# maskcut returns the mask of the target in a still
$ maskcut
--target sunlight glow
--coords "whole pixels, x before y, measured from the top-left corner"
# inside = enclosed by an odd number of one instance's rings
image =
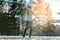
[[[41,0],[37,0],[37,2],[38,3],[34,4],[33,10],[36,15],[34,16],[36,16],[35,19],[37,22],[48,23],[46,22],[51,21],[52,17],[52,14],[49,3],[45,1]],[[37,19],[38,19],[38,20],[37,21]],[[39,22],[39,20],[40,20],[40,21]]]

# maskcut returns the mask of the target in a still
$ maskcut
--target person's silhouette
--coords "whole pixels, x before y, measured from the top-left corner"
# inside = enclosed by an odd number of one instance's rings
[[[26,19],[27,17],[26,22],[26,29],[24,31],[23,37],[25,37],[26,32],[29,28],[30,30],[29,38],[31,38],[32,28],[32,15],[33,14],[29,13],[29,9],[28,12]]]

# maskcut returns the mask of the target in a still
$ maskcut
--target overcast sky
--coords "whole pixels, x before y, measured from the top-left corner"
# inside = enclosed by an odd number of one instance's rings
[[[51,7],[53,13],[52,14],[52,15],[55,20],[59,19],[60,21],[60,15],[57,13],[60,12],[60,0],[49,0],[48,2],[50,3],[50,7]]]

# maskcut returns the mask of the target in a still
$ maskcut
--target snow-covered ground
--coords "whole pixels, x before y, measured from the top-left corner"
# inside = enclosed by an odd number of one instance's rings
[[[56,37],[48,36],[34,36],[34,39],[33,37],[31,38],[20,38],[20,35],[18,39],[18,36],[14,36],[17,38],[11,38],[13,37],[5,36],[3,39],[1,35],[0,40],[60,40],[60,37]],[[6,38],[5,39],[5,37],[6,37]],[[10,38],[7,38],[8,37]]]

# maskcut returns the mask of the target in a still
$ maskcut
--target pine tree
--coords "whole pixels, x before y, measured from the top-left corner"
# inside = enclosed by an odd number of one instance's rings
[[[10,12],[9,13],[3,13],[3,12],[0,12],[0,32],[3,36],[5,33],[6,35],[15,35],[17,34],[20,33],[19,27],[20,28],[20,24],[19,24],[20,22],[19,22],[19,19],[15,17],[15,15],[18,15],[18,16],[21,15],[21,16],[24,15],[25,12],[25,3],[19,2],[18,4],[17,2],[13,2],[14,5],[15,5],[15,8],[13,8],[13,5],[11,6],[12,7],[12,9],[9,10]],[[14,0],[15,1],[15,0]],[[15,3],[15,4],[14,3]],[[16,5],[17,5],[17,6]],[[17,7],[18,7],[18,8]],[[17,9],[16,8],[17,8]]]
[[[23,17],[24,15],[25,17],[26,9],[26,1],[24,0],[22,0],[19,2],[18,2],[17,6],[18,4],[17,10],[17,14],[18,16],[22,18],[22,27],[20,27],[20,33],[23,33],[24,27],[26,22]],[[19,16],[19,15],[20,15],[21,16]]]

